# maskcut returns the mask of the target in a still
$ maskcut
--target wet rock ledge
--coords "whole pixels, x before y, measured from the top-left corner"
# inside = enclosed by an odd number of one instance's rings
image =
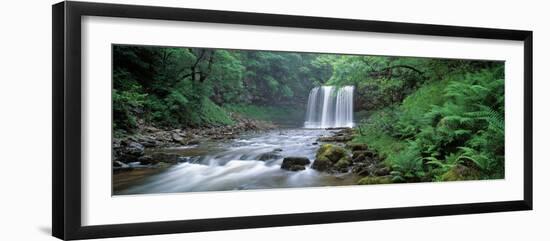
[[[351,172],[362,177],[358,184],[380,184],[391,183],[392,179],[390,174],[391,168],[386,165],[381,157],[377,155],[374,151],[370,150],[367,144],[363,143],[355,143],[349,142],[353,139],[354,131],[352,128],[339,128],[332,132],[330,136],[322,136],[318,138],[319,142],[323,143],[317,152],[315,159],[311,167],[319,171],[330,173],[342,173]]]
[[[235,117],[237,124],[228,126],[212,126],[193,128],[162,129],[157,127],[140,124],[136,132],[131,134],[125,133],[119,134],[114,138],[112,143],[113,153],[112,165],[115,172],[142,168],[156,168],[180,162],[186,162],[185,158],[178,157],[177,155],[173,155],[162,153],[147,155],[145,150],[149,148],[160,148],[186,146],[196,145],[211,140],[228,140],[236,138],[237,136],[246,132],[255,132],[269,130],[275,128],[275,126],[266,122],[240,117]]]

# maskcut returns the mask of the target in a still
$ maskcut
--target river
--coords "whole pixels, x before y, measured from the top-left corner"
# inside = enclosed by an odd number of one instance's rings
[[[241,190],[279,188],[351,185],[357,183],[358,177],[351,173],[337,174],[330,174],[316,171],[307,166],[305,170],[296,172],[280,169],[284,157],[293,156],[307,157],[313,162],[316,152],[319,147],[316,141],[319,136],[331,134],[329,130],[317,129],[291,128],[244,134],[235,139],[206,141],[197,145],[151,150],[153,152],[174,153],[186,159],[186,161],[172,166],[149,176],[144,177],[121,190],[115,190],[114,195],[131,194],[166,193]],[[270,156],[262,155],[266,153],[275,154]]]

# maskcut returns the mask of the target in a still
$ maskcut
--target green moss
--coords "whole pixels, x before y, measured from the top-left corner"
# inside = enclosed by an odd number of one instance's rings
[[[316,158],[319,158],[324,155],[325,152],[329,149],[333,147],[333,145],[331,144],[323,144],[318,150],[316,156]]]
[[[368,176],[359,180],[358,183],[360,185],[364,185],[383,184],[388,184],[392,183],[392,178],[389,176]]]
[[[348,168],[351,164],[350,160],[348,159],[350,158],[344,157],[342,158],[336,162],[334,166],[339,169],[344,169]]]
[[[342,158],[347,156],[347,153],[345,149],[339,146],[337,146],[330,144],[323,144],[319,149],[316,155],[317,160],[318,159],[324,157],[328,158],[332,163],[334,163],[338,162]]]
[[[321,171],[325,171],[331,168],[332,167],[332,163],[327,157],[323,156],[322,156],[318,158],[313,162],[312,167],[312,168]]]
[[[334,145],[330,144],[323,144],[319,149],[316,154],[316,158],[312,166],[315,170],[325,171],[330,169],[334,167],[339,170],[343,170],[348,168],[351,164],[349,156],[345,149],[339,146]]]

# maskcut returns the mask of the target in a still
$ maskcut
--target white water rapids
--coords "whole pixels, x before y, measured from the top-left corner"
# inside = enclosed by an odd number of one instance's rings
[[[175,153],[183,157],[189,157],[187,162],[175,165],[162,172],[149,177],[123,190],[115,191],[114,195],[125,194],[166,193],[187,192],[277,188],[351,185],[356,183],[357,179],[352,173],[336,174],[329,174],[317,171],[307,166],[306,170],[295,172],[281,169],[283,157],[294,156],[308,157],[312,163],[319,145],[315,141],[319,136],[329,134],[329,130],[285,129],[246,135],[242,135],[239,139],[222,142],[206,142],[192,148],[164,149],[159,151],[167,153]],[[275,153],[279,156],[261,161],[259,157],[266,153]]]
[[[349,127],[353,127],[354,124],[353,119],[353,98],[354,86],[345,86],[338,88],[331,86],[322,86],[320,87],[316,87],[311,90],[309,95],[305,121],[304,126],[306,128],[326,128]]]

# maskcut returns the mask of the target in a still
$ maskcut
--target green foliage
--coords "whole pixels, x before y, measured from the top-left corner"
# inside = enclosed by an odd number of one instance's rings
[[[214,103],[208,99],[205,99],[202,103],[201,110],[203,110],[199,113],[200,119],[199,125],[230,125],[235,123],[229,116],[227,112],[222,108],[218,106]]]
[[[131,130],[137,126],[137,122],[136,115],[139,114],[140,110],[143,106],[146,95],[141,93],[141,88],[135,81],[127,71],[114,71],[113,77],[119,88],[112,91],[113,111],[113,117],[114,121],[113,124],[116,129]]]
[[[395,113],[396,116],[395,121],[395,129],[400,131],[391,132],[397,136],[403,138],[408,138],[413,136],[426,126],[430,126],[429,119],[425,118],[419,118],[426,114],[433,106],[442,104],[444,100],[444,90],[448,82],[447,79],[427,85],[421,87],[410,95],[405,98]]]
[[[405,98],[399,106],[387,107],[375,112],[358,126],[360,135],[353,140],[356,142],[365,142],[384,156],[386,164],[392,168],[393,182],[431,181],[480,178],[485,179],[504,178],[504,93],[503,64],[480,65],[476,63],[473,67],[467,65],[449,66],[445,69],[451,72],[439,81],[430,79],[423,85]],[[399,148],[389,148],[390,144],[389,140],[399,143]]]
[[[250,104],[227,104],[222,107],[227,111],[237,113],[245,117],[259,120],[270,121],[275,122],[282,125],[287,124],[291,125],[303,122],[303,112],[301,109],[278,106],[262,106]]]
[[[408,148],[398,153],[392,157],[391,162],[391,166],[393,170],[391,173],[393,177],[394,182],[414,181],[418,181],[425,176],[423,161],[423,159],[417,149],[412,146],[408,146]]]
[[[273,121],[286,117],[294,118],[296,112],[292,107],[287,111],[283,110],[289,105],[300,107],[305,105],[310,90],[316,83],[323,82],[330,77],[331,71],[327,66],[314,62],[317,58],[318,54],[306,54],[260,51],[221,50],[198,48],[180,48],[114,45],[113,50],[113,92],[114,128],[130,131],[137,127],[137,120],[141,119],[148,123],[155,125],[175,127],[187,127],[229,124],[234,123],[224,110],[233,106],[269,106],[273,108],[261,108],[262,113],[251,113],[253,117]],[[236,108],[247,113],[246,108]]]
[[[219,50],[215,52],[215,59],[218,63],[213,65],[212,72],[209,78],[212,84],[211,90],[208,92],[215,93],[211,97],[215,102],[216,104],[220,105],[224,103],[232,103],[241,101],[241,96],[245,91],[242,79],[244,78],[245,68],[240,58],[240,54],[224,50]]]
[[[302,102],[306,99],[309,92],[315,84],[324,82],[329,78],[331,73],[330,69],[326,64],[316,61],[320,55],[314,54],[305,54],[263,51],[241,51],[242,62],[245,66],[246,70],[243,82],[248,92],[246,95],[248,100],[258,105],[273,105],[273,101],[285,106],[289,104],[296,105],[297,101]]]
[[[341,56],[329,55],[324,57],[324,61],[330,63],[333,68],[333,74],[327,83],[335,85],[355,85],[359,103],[362,103],[362,108],[370,110],[384,108],[399,103],[416,88],[425,82],[426,78],[426,72],[431,71],[430,66],[436,60],[421,58],[370,56],[357,56],[347,55]]]
[[[350,143],[367,143],[370,148],[377,151],[379,156],[380,156],[387,161],[394,159],[394,155],[401,152],[406,146],[406,141],[400,140],[391,136],[389,133],[394,130],[390,123],[394,123],[395,114],[393,115],[392,107],[374,112],[368,119],[363,121],[359,124],[358,128],[362,130]],[[391,163],[386,163],[390,166],[391,166]]]

